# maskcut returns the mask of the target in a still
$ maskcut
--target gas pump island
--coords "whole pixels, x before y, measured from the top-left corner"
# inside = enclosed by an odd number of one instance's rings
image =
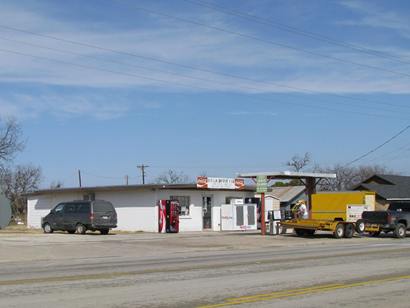
[[[323,179],[332,179],[336,178],[336,174],[315,173],[293,172],[287,171],[282,172],[264,172],[248,173],[238,174],[239,178],[247,179],[245,178],[252,179],[256,183],[257,187],[256,186],[257,193],[261,193],[261,213],[265,213],[265,194],[268,190],[268,185],[271,180],[289,180],[296,179],[301,181],[305,185],[306,189],[306,194],[308,198],[307,208],[310,216],[312,201],[312,196],[316,191],[316,185]],[[261,234],[264,235],[266,234],[266,226],[265,215],[261,214]]]

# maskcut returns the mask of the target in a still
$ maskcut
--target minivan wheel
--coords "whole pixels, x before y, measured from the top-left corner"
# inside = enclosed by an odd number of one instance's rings
[[[107,235],[109,233],[109,229],[102,229],[100,230],[99,230],[102,236],[103,235]]]
[[[77,231],[75,230],[68,230],[67,232],[70,234],[73,234]]]
[[[82,224],[77,224],[76,227],[75,231],[77,232],[75,233],[81,234],[85,234],[86,232],[86,227]]]
[[[54,230],[52,229],[50,224],[49,223],[45,223],[43,226],[43,229],[44,233],[53,233]]]

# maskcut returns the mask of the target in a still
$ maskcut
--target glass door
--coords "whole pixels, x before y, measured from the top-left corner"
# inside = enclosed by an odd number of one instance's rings
[[[203,229],[211,229],[212,227],[212,197],[210,196],[203,196],[202,199],[203,220]]]

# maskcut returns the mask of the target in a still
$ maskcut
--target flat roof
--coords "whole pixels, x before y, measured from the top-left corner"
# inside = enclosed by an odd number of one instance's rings
[[[25,196],[29,196],[38,195],[60,193],[81,192],[85,193],[103,191],[127,191],[147,189],[154,190],[186,190],[209,191],[221,191],[254,192],[256,188],[253,186],[245,186],[245,188],[241,190],[225,189],[209,189],[197,188],[197,184],[144,184],[142,185],[119,185],[103,186],[81,187],[75,187],[48,189],[42,189],[34,191],[30,193],[25,194]]]
[[[258,176],[265,176],[269,179],[291,179],[312,178],[336,178],[336,174],[332,173],[318,173],[300,172],[284,171],[280,172],[275,171],[271,172],[260,172],[246,173],[242,173],[238,174],[238,177],[243,178],[255,178]]]

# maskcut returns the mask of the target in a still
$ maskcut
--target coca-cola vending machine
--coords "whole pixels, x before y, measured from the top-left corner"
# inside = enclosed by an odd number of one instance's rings
[[[165,200],[158,200],[158,219],[159,233],[179,233],[179,224],[180,206],[178,201]]]

